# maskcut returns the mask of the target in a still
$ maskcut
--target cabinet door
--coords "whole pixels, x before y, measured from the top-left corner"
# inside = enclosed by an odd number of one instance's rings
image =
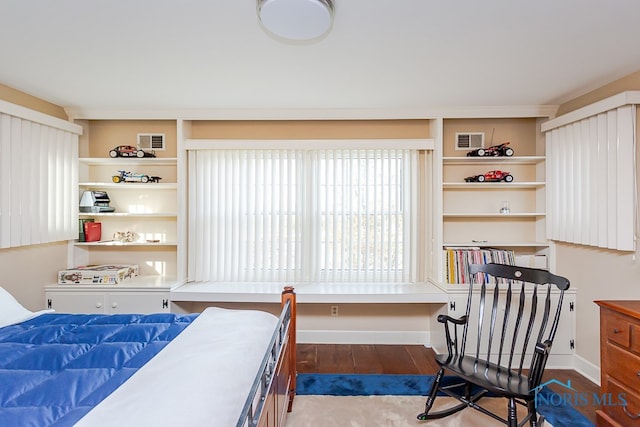
[[[554,341],[551,355],[569,355],[574,353],[573,346],[575,334],[575,314],[573,310],[575,298],[574,294],[565,294],[559,324]],[[474,352],[477,347],[477,331],[479,315],[477,306],[473,305],[469,319],[471,332],[467,337],[466,352]],[[449,312],[450,317],[458,318],[466,313],[467,295],[450,295]],[[484,326],[483,337],[480,347],[480,352],[486,354],[488,342],[486,335],[491,321],[491,310],[486,310],[484,314]],[[505,293],[501,291],[500,302],[496,321],[498,326],[497,333],[499,333],[503,318],[505,314],[505,308],[502,304],[505,298]],[[518,304],[512,301],[509,317],[509,330],[513,330],[514,320],[517,316]],[[530,309],[532,294],[527,294],[525,305],[525,310]],[[558,302],[559,294],[552,294],[551,299],[552,306]],[[536,328],[540,322],[541,316],[539,311],[536,317]],[[493,291],[487,290],[487,298],[491,300]],[[492,350],[492,354],[497,354],[496,341]],[[479,292],[474,291],[474,300],[479,298]],[[508,356],[508,348],[502,354]],[[543,309],[538,306],[538,310]],[[512,335],[512,331],[507,333]]]
[[[102,314],[107,312],[106,307],[106,295],[102,292],[46,292],[46,306],[53,309],[59,313],[95,313]]]
[[[167,292],[110,292],[107,296],[107,309],[109,313],[154,313],[169,312],[169,296]]]
[[[575,353],[575,293],[565,293],[563,300],[562,309],[558,327],[551,352],[552,355],[571,355]]]

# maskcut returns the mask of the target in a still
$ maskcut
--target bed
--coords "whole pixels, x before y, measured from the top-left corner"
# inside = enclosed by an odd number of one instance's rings
[[[160,426],[193,425],[282,427],[292,406],[295,393],[295,291],[287,286],[282,294],[282,310],[279,317],[257,310],[233,310],[211,307],[198,314],[161,313],[157,314],[88,315],[55,313],[47,310],[34,313],[25,309],[9,294],[0,287],[0,425],[43,426],[130,426],[149,425]]]

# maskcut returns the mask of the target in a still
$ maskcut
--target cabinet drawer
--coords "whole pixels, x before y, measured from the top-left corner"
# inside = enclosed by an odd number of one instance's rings
[[[605,353],[608,357],[606,363],[606,367],[603,363],[603,369],[606,369],[607,375],[613,377],[618,381],[634,390],[640,390],[640,357],[633,354],[620,348],[615,345],[608,343],[606,346]]]
[[[630,322],[625,318],[614,314],[610,314],[606,316],[604,324],[604,329],[602,332],[608,341],[614,342],[626,348],[630,347]]]
[[[615,421],[624,426],[640,426],[640,395],[621,384],[612,378],[608,377],[606,382],[603,386],[603,392],[611,394],[611,404],[603,406],[603,410]],[[626,400],[626,408],[623,406]],[[639,416],[636,418],[632,417]]]

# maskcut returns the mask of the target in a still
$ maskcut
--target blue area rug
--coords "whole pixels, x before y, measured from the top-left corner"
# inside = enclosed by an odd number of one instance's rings
[[[416,375],[362,374],[301,374],[297,375],[297,389],[296,394],[301,395],[365,396],[370,395],[397,395],[426,396],[434,380],[434,376]],[[591,427],[595,425],[569,404],[560,405],[548,403],[562,401],[559,396],[546,387],[540,392],[544,397],[538,405],[538,411],[555,427]],[[448,383],[456,381],[455,377],[444,377],[443,382]],[[423,408],[416,408],[416,415],[421,412]]]

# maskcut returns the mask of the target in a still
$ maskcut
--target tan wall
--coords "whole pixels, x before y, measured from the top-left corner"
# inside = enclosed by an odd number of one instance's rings
[[[56,283],[58,271],[66,267],[67,263],[67,246],[66,242],[37,245],[6,249],[0,249],[0,270],[3,274],[0,278],[0,286],[7,290],[23,305],[30,310],[40,310],[45,309],[44,286]]]
[[[600,363],[599,328],[599,310],[594,301],[605,299],[640,299],[640,261],[638,253],[623,252],[562,243],[558,243],[556,252],[557,272],[567,277],[578,291],[576,307],[576,355],[599,367]],[[640,89],[640,71],[639,71],[560,106],[559,113],[560,115],[624,91]],[[636,151],[636,158],[640,161],[640,155]],[[636,139],[640,137],[639,132]]]
[[[351,138],[368,139],[401,138],[429,138],[430,120],[323,120],[315,121],[311,120],[291,121],[253,121],[201,121],[193,123],[191,129],[191,138],[198,139],[315,139],[347,139]]]
[[[59,118],[64,120],[68,120],[68,117],[64,109],[64,108],[46,101],[17,90],[2,84],[0,84],[0,99],[9,102]]]
[[[321,336],[333,343],[364,343],[371,344],[372,335],[376,336],[379,343],[388,343],[389,336],[396,343],[424,344],[425,335],[430,329],[431,318],[440,307],[433,304],[408,304],[386,303],[370,304],[350,303],[324,304],[306,303],[297,305],[297,319],[298,341],[308,343],[318,343],[317,337]],[[267,303],[177,303],[180,310],[187,312],[202,312],[206,307],[213,306],[231,309],[254,309],[268,311],[275,315],[280,313],[280,304]],[[339,316],[330,316],[331,306],[337,306]]]
[[[137,146],[137,133],[144,133],[165,134],[165,138],[166,150],[155,151],[158,158],[177,156],[177,122],[174,120],[90,120],[85,137],[91,141],[87,146],[88,152],[81,152],[85,147],[81,147],[80,157],[106,157],[111,149],[119,145],[128,145]]]
[[[560,105],[556,114],[559,116],[606,98],[628,90],[640,90],[640,70],[602,87]]]
[[[57,244],[37,245],[6,249],[0,249],[0,270],[3,274],[0,278],[0,286],[6,289],[15,296],[18,301],[30,310],[39,310],[45,308],[43,285],[55,283],[57,271],[67,266],[67,243],[55,243]],[[0,99],[66,120],[68,120],[63,108],[0,84]]]

